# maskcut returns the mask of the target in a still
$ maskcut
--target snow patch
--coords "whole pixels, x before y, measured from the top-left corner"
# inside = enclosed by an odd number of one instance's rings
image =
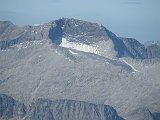
[[[79,44],[67,41],[67,39],[66,38],[62,38],[62,41],[60,45],[62,47],[74,49],[79,51],[88,52],[92,53],[99,54],[99,50],[98,52],[97,48],[98,50],[98,46],[88,45],[81,43],[77,43]]]
[[[139,71],[136,69],[130,64],[124,60],[123,61],[123,62],[131,67],[134,71],[134,72],[132,73],[137,72]]]
[[[21,44],[17,45],[18,49],[18,51],[22,48],[23,44],[24,43],[19,43]]]
[[[3,51],[9,51],[9,49],[5,49],[7,50],[0,50]]]
[[[18,51],[21,49],[25,49],[32,45],[42,45],[43,44],[43,40],[36,40],[34,41],[28,42],[28,41],[21,43],[20,43],[17,45],[16,45],[18,49]]]
[[[65,38],[62,38],[61,44],[59,46],[67,48],[71,48],[71,49],[84,52],[97,54],[98,55],[103,56],[109,58],[113,58],[115,57],[117,53],[114,49],[114,46],[112,41],[111,40],[105,41],[104,40],[97,42],[89,44],[85,44],[85,40],[84,42],[77,42],[76,39],[75,40],[76,42],[71,42],[67,40],[69,39]]]
[[[75,28],[76,27],[79,25],[75,24]]]
[[[39,26],[39,24],[34,24],[34,26]]]
[[[74,52],[71,50],[69,50],[69,52],[75,55],[79,53]]]

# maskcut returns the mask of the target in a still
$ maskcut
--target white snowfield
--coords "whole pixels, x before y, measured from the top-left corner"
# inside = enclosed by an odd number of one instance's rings
[[[80,51],[91,53],[92,53],[106,57],[113,57],[113,59],[116,55],[116,53],[113,49],[115,48],[113,48],[113,44],[111,40],[105,41],[101,41],[97,43],[88,45],[83,43],[71,42],[66,39],[67,38],[62,38],[62,41],[60,45],[61,47],[70,48],[75,50]]]
[[[60,45],[62,47],[74,49],[80,51],[93,53],[98,54],[99,52],[97,51],[97,47],[99,46],[85,45],[87,44],[77,43],[67,41],[67,39],[66,38],[62,38],[62,41]]]

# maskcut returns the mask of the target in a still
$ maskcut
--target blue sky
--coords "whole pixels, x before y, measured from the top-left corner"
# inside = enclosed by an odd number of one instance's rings
[[[126,37],[130,37],[135,38],[141,42],[149,41],[152,40],[156,41],[160,41],[160,0],[0,0],[0,19],[5,20],[9,20],[16,24],[24,25],[25,24],[40,24],[63,17],[75,18],[85,20],[102,24],[108,29],[115,33],[117,36]]]

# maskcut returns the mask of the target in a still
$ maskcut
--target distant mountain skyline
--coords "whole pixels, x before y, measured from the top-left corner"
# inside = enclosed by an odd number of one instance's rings
[[[81,1],[75,0],[67,0],[69,1],[61,0],[26,0],[28,1],[22,0],[0,0],[0,20],[9,20],[19,25],[32,24],[42,24],[52,20],[54,20],[62,17],[73,18],[94,22],[102,24],[115,33],[119,36],[124,37],[134,38],[138,40],[142,43],[144,43],[147,41],[160,41],[159,30],[160,32],[160,16],[157,11],[160,11],[160,0],[121,0],[122,1],[114,0],[106,0],[96,1],[86,0],[88,1],[82,0]]]

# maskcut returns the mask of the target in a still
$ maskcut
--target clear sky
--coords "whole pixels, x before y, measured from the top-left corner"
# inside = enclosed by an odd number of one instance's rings
[[[5,20],[9,20],[16,24],[24,25],[25,24],[40,24],[44,23],[63,17],[75,18],[103,24],[106,28],[110,30],[118,36],[125,37],[130,37],[135,38],[141,42],[149,41],[151,40],[156,41],[160,41],[160,0],[0,0],[0,19]]]

